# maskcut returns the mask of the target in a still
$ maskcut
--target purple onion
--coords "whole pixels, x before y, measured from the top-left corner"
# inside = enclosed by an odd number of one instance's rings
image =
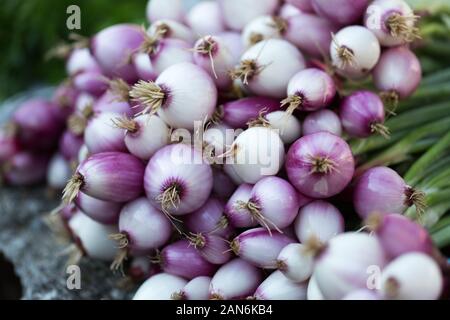
[[[282,249],[287,245],[296,241],[280,233],[276,232],[272,233],[264,228],[255,228],[243,232],[232,241],[230,246],[234,253],[243,259],[259,267],[269,269],[277,269],[277,258]]]
[[[183,299],[190,300],[208,300],[209,296],[209,289],[211,281],[211,277],[202,276],[194,278],[190,281],[186,285],[182,290],[181,295]]]
[[[302,10],[299,9],[293,5],[286,2],[280,8],[278,14],[281,18],[286,19],[288,19],[294,16],[299,15],[303,13]]]
[[[225,27],[220,7],[217,2],[209,1],[203,1],[199,2],[190,9],[186,16],[186,23],[196,35],[215,35],[219,33],[224,31],[226,27]]]
[[[225,32],[219,33],[217,36],[221,38],[233,56],[233,61],[235,65],[239,62],[240,58],[244,51],[244,47],[241,40],[241,34],[237,32],[227,31]]]
[[[5,127],[0,127],[0,163],[5,162],[16,154],[20,151],[20,145],[17,137],[15,131],[14,133],[15,129],[12,124],[11,128]]]
[[[272,129],[277,130],[284,144],[288,145],[292,143],[301,137],[302,130],[300,120],[296,117],[286,111],[278,110],[264,115],[263,118],[268,121],[268,124]]]
[[[287,111],[291,114],[297,109],[307,111],[314,111],[330,104],[336,93],[336,89],[332,78],[325,72],[319,69],[311,68],[300,71],[291,78],[287,87],[287,93],[288,97],[281,102],[282,106],[287,105]]]
[[[197,37],[197,35],[187,26],[181,23],[174,20],[168,19],[160,19],[151,24],[148,30],[148,34],[152,37],[163,38],[167,38],[178,39],[183,40],[190,44],[194,43]]]
[[[61,119],[66,120],[74,110],[78,97],[80,93],[74,87],[71,83],[64,83],[57,87],[52,97],[52,102],[59,106],[61,108],[56,108],[56,112],[60,114]]]
[[[289,180],[302,194],[314,198],[328,198],[341,192],[348,185],[352,178],[354,171],[354,160],[349,146],[343,139],[327,132],[319,132],[301,138],[294,143],[289,150],[286,159],[286,168]]]
[[[84,141],[90,153],[92,154],[112,151],[123,152],[127,150],[124,140],[124,131],[114,125],[114,120],[119,115],[112,113],[104,112],[93,116],[86,127],[84,134]]]
[[[129,154],[117,152],[106,152],[93,155],[84,161],[78,166],[77,170],[65,188],[63,198],[67,204],[72,202],[80,191],[90,196],[101,200],[113,202],[127,202],[137,198],[143,193],[143,178],[145,169],[144,165],[140,160]]]
[[[123,204],[115,202],[110,202],[97,199],[86,194],[82,192],[79,192],[74,202],[81,211],[92,219],[100,223],[107,225],[112,225],[118,222],[120,212],[123,206]]]
[[[86,92],[92,95],[97,97],[103,94],[106,90],[108,86],[107,83],[107,79],[103,76],[101,72],[97,71],[85,71],[74,76],[72,80],[75,88],[81,92]]]
[[[341,122],[339,118],[336,113],[330,110],[324,109],[323,110],[319,110],[312,113],[308,114],[304,120],[303,125],[303,134],[308,135],[319,132],[325,131],[333,134],[337,136],[342,136],[342,129]]]
[[[120,115],[125,115],[130,116],[134,113],[131,107],[129,102],[125,100],[117,93],[109,90],[97,100],[93,105],[93,111],[96,113],[104,113],[102,112],[116,113]]]
[[[385,110],[384,105],[380,97],[372,92],[371,91],[361,90],[362,91],[357,91],[348,96],[341,102],[339,112],[342,125],[345,131],[352,136],[360,138],[365,138],[374,133],[378,133],[385,137],[389,136],[389,129],[383,125],[385,118]]]
[[[249,227],[254,227],[258,225],[257,220],[253,218],[253,217],[246,207],[240,205],[240,203],[247,203],[250,199],[253,185],[244,183],[240,185],[229,199],[225,207],[224,212],[228,219],[231,225],[238,228]]]
[[[285,0],[286,3],[291,5],[294,6],[299,9],[303,12],[314,12],[311,2],[311,0]]]
[[[261,282],[262,278],[261,271],[249,263],[241,259],[234,259],[221,267],[212,278],[209,291],[211,299],[222,300],[242,299],[251,296]]]
[[[275,271],[259,285],[254,295],[255,298],[259,300],[306,300],[307,285],[304,283],[297,283],[287,278],[279,271]]]
[[[335,0],[330,3],[330,1],[324,0],[311,0],[312,6],[317,14],[333,22],[334,24],[343,26],[359,22],[361,20],[364,13],[368,5],[368,0]]]
[[[158,268],[153,264],[149,258],[144,256],[134,257],[129,266],[127,270],[127,275],[135,282],[139,283],[149,278],[159,272]]]
[[[211,234],[207,233],[200,233],[189,236],[189,241],[199,252],[207,261],[213,264],[220,265],[224,264],[231,259],[231,253],[229,249],[229,245],[228,241],[212,233]]]
[[[84,143],[84,141],[82,136],[78,136],[73,133],[69,130],[66,130],[61,137],[59,143],[59,150],[64,158],[69,161],[72,161],[77,159],[81,147]]]
[[[342,300],[366,300],[364,301],[373,300],[381,300],[381,296],[380,295],[376,290],[366,289],[358,289],[346,295]]]
[[[94,57],[91,54],[88,48],[75,48],[71,53],[66,63],[66,70],[68,75],[73,76],[81,72],[90,71],[99,71],[100,68]]]
[[[231,178],[222,170],[215,168],[213,168],[213,193],[219,198],[224,199],[228,199],[233,194],[237,187]]]
[[[151,44],[146,50],[149,54],[153,70],[157,76],[159,75],[165,70],[171,66],[184,62],[193,63],[193,56],[190,50],[192,48],[191,44],[183,40],[170,38],[166,38],[157,40],[150,38]]]
[[[229,227],[227,218],[224,215],[224,205],[222,201],[212,197],[206,201],[202,207],[193,212],[186,216],[184,222],[189,231],[195,234],[201,233],[205,233],[212,234],[223,237],[228,237],[231,232],[231,228]]]
[[[311,242],[303,244],[293,243],[288,245],[283,248],[278,256],[277,261],[278,270],[288,279],[296,283],[302,282],[308,280],[312,275],[314,267],[314,259],[317,251],[321,249],[321,245],[317,246]]]
[[[376,167],[368,170],[359,178],[354,189],[353,200],[356,212],[364,219],[368,218],[372,214],[395,213],[401,214],[409,207],[415,205],[418,212],[423,212],[424,208],[424,196],[423,192],[414,189],[406,184],[404,180],[393,170],[387,167]]]
[[[406,47],[397,47],[385,50],[381,56],[379,61],[372,73],[375,85],[378,89],[386,93],[394,93],[399,98],[404,99],[410,96],[417,88],[420,83],[422,76],[421,64],[415,54]]]
[[[157,76],[148,54],[139,52],[133,58],[133,63],[139,78],[140,79],[147,81],[152,81],[156,80]]]
[[[295,222],[295,231],[298,239],[303,243],[308,243],[311,239],[315,239],[324,244],[338,234],[344,232],[344,220],[339,210],[331,204],[325,201],[318,200],[310,203],[301,208],[298,216]]]
[[[159,256],[161,267],[165,272],[182,277],[189,280],[199,276],[212,276],[216,270],[215,266],[203,258],[199,251],[192,246],[188,240],[181,240],[168,245],[161,251]]]
[[[201,152],[185,144],[174,144],[162,148],[151,158],[146,168],[144,180],[144,185],[147,196],[152,204],[157,207],[170,214],[177,215],[185,215],[198,209],[207,201],[212,189],[212,171],[210,165],[204,162]]]
[[[273,39],[280,39],[285,28],[285,21],[279,17],[267,15],[263,15],[256,18],[249,22],[245,27],[242,32],[242,41],[247,48],[255,44],[264,40]]]
[[[69,162],[59,153],[55,153],[51,159],[47,168],[47,185],[51,188],[57,190],[62,190],[65,186],[67,182],[70,178],[72,174],[72,170]]]
[[[170,300],[175,295],[182,290],[185,285],[188,284],[186,280],[180,277],[166,273],[161,273],[154,275],[148,279],[142,284],[134,295],[133,300]],[[154,1],[150,1],[151,4]]]
[[[183,4],[183,0],[152,0],[148,2],[146,10],[146,16],[149,22],[153,23],[154,22],[161,19],[169,19],[174,20],[179,22],[183,22],[185,13],[184,12]]]
[[[13,154],[3,165],[3,178],[6,183],[13,186],[27,186],[37,184],[45,180],[49,159],[47,155],[32,153],[27,151],[24,151]]]
[[[131,55],[137,52],[144,39],[144,35],[139,26],[128,24],[117,24],[102,30],[91,39],[90,48],[92,54],[106,75],[113,78],[119,77],[129,83],[134,83],[137,79],[136,71],[132,63]]]

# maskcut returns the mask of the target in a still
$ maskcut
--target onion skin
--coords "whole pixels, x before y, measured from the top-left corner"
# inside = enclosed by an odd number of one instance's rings
[[[264,117],[269,123],[272,129],[278,130],[280,137],[285,145],[290,144],[300,138],[302,133],[301,124],[297,117],[285,111],[279,110],[266,114]]]
[[[86,71],[85,72],[79,73],[73,77],[72,81],[75,88],[81,92],[85,92],[97,97],[101,95],[106,91],[107,87],[107,82],[105,78],[100,71]]]
[[[168,68],[179,63],[193,63],[193,56],[190,50],[192,45],[184,40],[168,38],[158,40],[153,52],[149,55],[152,65],[153,71],[158,75]]]
[[[232,241],[231,246],[235,254],[258,267],[269,269],[277,269],[277,258],[282,249],[287,245],[296,241],[278,232],[270,232],[263,228],[255,228],[243,232]]]
[[[133,56],[133,64],[136,70],[136,72],[140,80],[141,79],[147,81],[152,81],[156,80],[157,76],[157,75],[153,67],[148,54],[140,52]]]
[[[184,22],[184,17],[183,0],[149,0],[147,5],[146,12],[146,16],[149,22],[153,23],[154,22],[161,19],[169,19],[174,20],[178,22]]]
[[[364,289],[360,289],[355,291],[354,291],[346,295],[342,300],[382,300],[382,298],[378,292],[374,290]]]
[[[314,267],[314,253],[310,251],[307,244],[305,245],[298,243],[294,243],[286,246],[282,249],[277,259],[279,266],[278,268],[285,277],[294,282],[297,283],[305,281],[312,275]]]
[[[195,246],[202,256],[209,262],[216,265],[222,265],[229,261],[232,255],[229,249],[229,242],[225,239],[219,236],[212,234],[205,233],[194,236],[194,239],[201,239],[201,244],[195,243],[197,242],[191,240],[191,244]]]
[[[225,44],[228,48],[233,56],[233,64],[235,65],[239,62],[240,58],[244,51],[244,47],[241,40],[241,34],[237,32],[227,31],[226,32],[222,32],[217,35],[219,37],[223,40]]]
[[[286,2],[280,8],[278,12],[278,14],[281,18],[286,19],[288,19],[294,16],[299,15],[303,13],[302,10],[299,9],[293,5],[290,4]]]
[[[96,113],[101,113],[106,112],[129,116],[133,115],[133,111],[128,101],[123,101],[121,97],[111,91],[108,91],[98,99],[96,101],[93,106],[93,111]]]
[[[88,48],[75,48],[71,53],[66,62],[66,70],[68,75],[72,76],[77,74],[81,72],[90,71],[99,71],[100,69],[99,65],[91,54]]]
[[[184,279],[180,277],[166,273],[161,273],[153,276],[144,282],[139,288],[133,298],[133,300],[170,300],[174,294],[179,293],[188,282]]]
[[[342,127],[341,122],[338,116],[331,110],[324,109],[308,114],[304,120],[303,125],[303,135],[309,135],[315,133],[324,131],[329,132],[337,136],[342,136]]]
[[[273,16],[267,15],[263,15],[265,16],[260,16],[250,21],[245,27],[242,32],[242,41],[247,48],[261,41],[271,39],[277,39],[281,38],[281,33]]]
[[[74,88],[74,86],[70,83],[64,83],[57,87],[52,97],[52,102],[60,107],[55,111],[59,115],[62,120],[66,120],[74,110],[75,105],[79,95],[80,94],[78,90]]]
[[[124,130],[116,127],[113,121],[117,116],[117,114],[106,112],[95,115],[89,122],[84,133],[84,140],[87,147],[91,154],[114,151],[117,152],[125,152],[127,149],[124,140]]]
[[[209,294],[209,289],[211,281],[211,277],[202,276],[193,279],[186,284],[182,291],[182,295],[184,299],[189,300],[208,300]]]
[[[368,5],[368,0],[336,0],[330,5],[330,1],[324,0],[311,0],[312,6],[317,14],[331,21],[337,25],[347,25],[359,22],[363,15]]]
[[[306,284],[302,283],[296,283],[292,281],[287,278],[279,271],[275,271],[267,278],[263,281],[257,289],[254,295],[257,300],[306,300],[306,294],[307,288]]]
[[[159,36],[163,38],[167,38],[178,39],[183,40],[191,44],[196,40],[196,36],[189,27],[181,23],[174,20],[168,19],[160,19],[151,24],[147,31],[150,36]],[[159,34],[157,33],[163,31],[163,34]]]
[[[287,3],[299,9],[303,12],[314,12],[314,10],[312,6],[311,0],[285,0],[285,3]]]
[[[62,155],[56,152],[51,159],[47,168],[47,185],[51,188],[57,190],[62,190],[65,186],[67,182],[70,178],[72,174],[72,170],[68,161],[64,159]]]
[[[124,204],[118,203],[105,201],[97,199],[86,194],[82,192],[79,192],[75,201],[76,206],[85,214],[94,220],[100,223],[107,225],[115,225],[118,221],[120,212]]]
[[[348,96],[341,102],[339,112],[342,125],[345,131],[349,134],[355,137],[362,138],[368,137],[372,134],[378,132],[375,126],[384,124],[385,116],[384,105],[380,97],[372,92],[370,91],[363,90],[354,92],[349,96]]]
[[[218,198],[223,199],[228,199],[233,194],[237,187],[231,178],[222,170],[213,168],[213,192]]]
[[[174,215],[185,215],[198,209],[207,201],[212,189],[212,170],[209,164],[204,162],[201,152],[185,144],[174,144],[162,148],[151,158],[145,170],[144,185],[147,197],[155,207],[161,208],[162,203],[156,199],[171,186],[176,185],[179,190],[178,194],[179,198],[179,203],[177,207],[169,207],[164,209]]]
[[[62,155],[66,160],[71,161],[76,160],[77,158],[82,145],[84,144],[84,141],[82,136],[78,136],[73,133],[69,130],[66,130],[63,134],[60,139],[59,146],[59,150]]]
[[[225,31],[225,27],[219,3],[210,1],[204,1],[198,3],[192,7],[186,16],[186,23],[190,28],[196,35],[215,35],[221,32]]]
[[[184,278],[190,280],[199,276],[212,276],[216,270],[215,266],[204,259],[198,251],[197,249],[190,245],[189,241],[185,240],[181,240],[168,245],[161,251],[161,266],[164,272],[183,277]]]
[[[372,73],[375,86],[380,90],[384,92],[393,92],[398,94],[399,98],[404,99],[412,95],[419,85],[422,78],[422,71],[420,62],[414,53],[405,47],[396,47],[385,50],[382,54],[378,63]]]
[[[250,199],[253,185],[244,183],[240,185],[229,199],[225,207],[224,213],[227,217],[230,222],[230,224],[237,228],[250,227],[254,227],[258,225],[258,222],[254,219],[252,217],[250,213],[247,209],[241,208],[238,207],[238,200],[247,203]]]
[[[77,169],[77,175],[81,177],[82,182],[80,190],[90,196],[101,200],[115,202],[127,202],[137,198],[143,193],[143,179],[145,167],[141,161],[133,156],[128,154],[117,152],[106,152],[93,155],[81,163]]]
[[[47,168],[49,161],[49,156],[24,151],[15,154],[11,157],[8,160],[5,164],[7,170],[3,174],[3,178],[8,185],[15,186],[30,186],[45,181]]]
[[[210,295],[210,298],[221,300],[243,299],[253,294],[256,289],[261,282],[262,278],[262,275],[260,270],[249,263],[241,259],[234,259],[221,267],[212,278],[209,291]]]
[[[320,288],[319,288],[316,280],[314,274],[313,274],[308,282],[307,295],[307,300],[324,300],[324,298],[321,292],[320,293]]]
[[[14,133],[13,132],[9,132],[8,129],[4,128],[0,128],[0,163],[4,162],[11,158],[12,157],[20,151],[20,145],[18,139]]]
[[[286,168],[289,180],[302,194],[314,198],[328,198],[341,192],[348,185],[352,178],[354,171],[354,160],[350,148],[346,142],[340,138],[327,132],[321,132],[302,137],[291,146],[286,157]],[[321,172],[319,167],[314,174],[315,166],[310,159],[318,158],[326,157],[334,162],[332,172],[326,171]]]

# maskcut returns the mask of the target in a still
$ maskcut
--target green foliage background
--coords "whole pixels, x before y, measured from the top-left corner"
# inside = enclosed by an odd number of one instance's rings
[[[70,32],[66,27],[66,20],[68,16],[66,12],[67,7],[73,4],[78,5],[81,10],[81,30],[76,32],[85,36],[90,36],[104,27],[118,22],[134,22],[140,24],[145,23],[145,12],[146,0],[128,0],[124,1],[110,0],[1,0],[0,7],[0,101],[5,98],[36,83],[58,83],[64,76],[64,69],[63,62],[57,60],[45,61],[44,57],[47,51],[61,41],[66,39]]]

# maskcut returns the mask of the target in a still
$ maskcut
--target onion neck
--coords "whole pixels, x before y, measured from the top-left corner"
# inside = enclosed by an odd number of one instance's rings
[[[252,32],[249,37],[249,39],[250,45],[254,45],[264,40],[264,36],[260,33],[254,32]]]
[[[414,205],[419,216],[420,216],[425,212],[426,208],[426,193],[420,190],[417,190],[409,186],[407,186],[405,191],[405,195],[406,199],[404,204],[408,207],[410,207]]]
[[[109,88],[110,92],[117,96],[117,100],[125,102],[129,102],[129,93],[131,89],[130,86],[123,80],[118,78],[116,79],[110,80],[108,81],[109,85]]]
[[[395,278],[391,277],[390,277],[386,280],[385,285],[385,289],[387,297],[391,299],[395,299],[398,295],[400,287],[400,283]]]
[[[167,213],[171,210],[173,209],[177,209],[181,201],[182,189],[181,185],[177,182],[173,182],[167,186],[162,193],[157,196],[156,201],[158,201],[161,205],[163,212]]]
[[[247,126],[250,128],[255,127],[262,127],[271,128],[271,125],[269,121],[265,118],[265,114],[266,114],[268,110],[267,108],[263,108],[259,113],[258,117],[247,122]]]
[[[128,252],[129,238],[127,234],[123,232],[124,233],[112,234],[109,237],[110,239],[116,241],[118,250],[117,254],[114,260],[111,264],[110,269],[114,271],[123,269],[123,262],[127,259],[128,255]]]
[[[241,61],[241,62],[235,69],[231,70],[230,75],[232,79],[233,80],[240,79],[244,84],[248,84],[249,80],[256,75],[261,71],[261,67],[259,66],[258,65],[256,60],[254,59],[246,59]]]
[[[148,114],[153,115],[161,108],[164,103],[167,96],[163,89],[154,82],[152,81],[145,81],[141,80],[136,84],[134,85],[129,93],[130,97],[135,101],[145,106],[144,110],[138,114]]]
[[[386,109],[387,112],[392,115],[396,115],[395,111],[397,108],[400,98],[398,93],[394,90],[389,90],[391,91],[384,91],[379,94],[380,97],[384,104],[387,108]]]
[[[293,114],[295,110],[301,108],[305,101],[305,99],[303,95],[299,93],[296,94],[292,95],[291,95],[281,101],[281,105],[280,107],[282,108],[287,105],[286,113],[287,115],[288,116]]]
[[[419,28],[416,27],[415,24],[419,17],[415,15],[405,16],[397,12],[390,15],[387,19],[385,23],[387,28],[390,32],[390,35],[395,38],[399,38],[406,42],[411,42],[420,37],[419,32]]]
[[[77,172],[71,177],[63,191],[63,195],[62,199],[65,204],[69,204],[73,202],[77,195],[80,190],[84,184],[84,178],[81,174]]]
[[[67,125],[70,131],[77,136],[81,136],[84,132],[87,126],[89,119],[91,119],[94,115],[93,105],[91,103],[87,105],[86,105],[82,111],[78,114],[76,113],[71,115],[68,119]]]
[[[365,225],[362,229],[368,228],[370,231],[375,232],[380,228],[383,222],[383,216],[382,214],[374,213],[368,216],[365,221]]]
[[[311,236],[304,244],[304,248],[301,250],[304,250],[304,253],[310,255],[314,257],[318,257],[325,249],[326,245],[315,236]]]
[[[122,116],[112,120],[113,123],[117,128],[125,130],[129,133],[134,134],[138,132],[140,128],[138,123],[134,120],[126,116]]]
[[[388,127],[387,127],[383,124],[379,122],[375,122],[371,124],[370,125],[370,129],[371,133],[377,133],[384,137],[385,139],[389,139],[390,137],[390,131]]]
[[[329,174],[335,169],[335,165],[333,161],[327,157],[313,157],[311,160],[311,166],[312,164],[311,173],[327,174]]]
[[[197,233],[199,234],[192,234],[189,236],[187,236],[188,241],[189,239],[190,244],[194,246],[196,249],[200,249],[204,248],[206,244],[206,240],[205,236],[201,233]]]
[[[283,233],[272,221],[264,216],[261,212],[262,209],[257,200],[251,199],[247,202],[241,201],[237,201],[237,209],[244,210],[246,210],[250,215],[252,219],[256,221],[260,224],[265,228],[266,228],[270,235],[271,237],[272,233],[271,226],[277,231],[280,233]]]
[[[171,300],[187,300],[184,292],[183,291],[179,291],[174,293],[171,295]]]
[[[230,244],[230,248],[232,251],[236,256],[239,256],[240,247],[239,240],[240,239],[236,238],[232,240]]]

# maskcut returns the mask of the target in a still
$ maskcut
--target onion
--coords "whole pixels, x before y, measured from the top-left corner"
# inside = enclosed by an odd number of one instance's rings
[[[80,149],[78,155],[78,163],[80,163],[87,159],[90,156],[89,151],[86,145],[84,144],[83,144]]]
[[[438,299],[442,291],[443,285],[443,281],[441,271],[435,261],[428,256],[421,253],[409,253],[401,256],[394,260],[384,268],[380,281],[381,285],[381,291],[384,296],[389,299],[404,300],[433,300]]]
[[[290,144],[296,140],[301,137],[301,125],[299,120],[294,116],[285,111],[278,110],[267,114],[262,117],[267,121],[270,128],[277,130],[284,144]]]
[[[187,284],[186,280],[180,277],[166,273],[161,273],[153,276],[147,280],[142,284],[134,295],[133,300],[170,300],[174,294],[178,293]],[[150,3],[151,3],[155,0],[151,0]]]
[[[203,132],[203,146],[204,150],[203,152],[207,159],[211,163],[222,164],[223,160],[219,156],[225,153],[227,149],[231,146],[234,141],[237,132],[229,126],[223,123],[209,125],[207,129]]]
[[[420,225],[399,214],[390,214],[376,215],[369,216],[367,223],[371,230],[375,232],[388,257],[392,259],[411,252],[419,252],[431,255],[434,251],[434,245],[426,229]]]
[[[321,292],[320,293],[320,289],[318,286],[315,275],[313,274],[310,279],[308,283],[307,292],[307,300],[324,300],[324,298]]]
[[[385,110],[383,102],[378,95],[366,90],[355,91],[341,102],[339,112],[342,125],[345,131],[351,135],[360,138],[365,138],[374,133],[378,133],[384,137],[389,138],[389,129],[383,124],[385,119]]]
[[[293,5],[286,2],[280,7],[279,12],[279,16],[284,19],[287,19],[294,16],[299,15],[303,13],[302,10],[299,9]]]
[[[267,15],[257,17],[249,22],[245,27],[242,32],[242,39],[244,46],[248,48],[257,43],[261,41],[274,38],[279,39],[284,31],[285,27],[285,21],[279,17]]]
[[[216,113],[215,117],[234,128],[245,128],[248,122],[258,118],[262,112],[271,112],[279,109],[279,101],[275,99],[263,97],[249,97],[228,102],[222,105]]]
[[[338,25],[347,25],[359,22],[363,15],[368,5],[368,0],[335,0],[331,3],[326,0],[311,0],[312,6],[317,14],[326,18]]]
[[[378,292],[373,290],[365,289],[358,289],[358,290],[351,292],[345,296],[342,300],[381,300],[381,298]]]
[[[0,126],[0,163],[5,162],[16,154],[20,151],[20,147],[18,139],[15,130],[14,125]]]
[[[223,168],[224,171],[236,185],[240,185],[244,183],[243,179],[238,176],[233,166],[228,164],[229,165],[225,164],[224,163]]]
[[[209,297],[209,289],[211,281],[211,277],[201,276],[193,279],[187,283],[181,292],[181,298],[188,300],[207,300]]]
[[[312,239],[316,239],[324,244],[338,234],[344,232],[344,220],[338,209],[329,203],[321,200],[317,200],[310,203],[301,208],[298,216],[295,222],[295,231],[298,239],[303,243],[307,243]]]
[[[134,257],[130,264],[127,271],[127,275],[134,281],[140,283],[145,280],[156,274],[158,271],[148,258],[149,257],[144,257]]]
[[[250,194],[250,198],[247,202],[237,201],[236,206],[245,210],[251,216],[252,220],[256,221],[268,230],[273,229],[279,230],[292,224],[297,215],[299,208],[299,202],[296,190],[284,179],[277,177],[267,177],[262,179],[254,185]]]
[[[126,130],[125,140],[124,141],[127,148],[130,153],[143,160],[149,160],[153,155],[158,150],[169,143],[170,135],[170,129],[158,116],[145,114],[132,119],[125,117],[117,118],[114,122],[118,128]]]
[[[199,276],[211,276],[215,271],[216,267],[202,257],[198,250],[196,250],[194,246],[191,246],[189,240],[180,240],[166,246],[160,253],[157,258],[163,271],[175,275],[180,276],[189,280]]]
[[[133,114],[133,110],[130,105],[128,101],[128,97],[127,98],[123,97],[120,88],[114,88],[114,91],[110,90],[108,91],[97,100],[95,102],[93,105],[93,111],[96,113],[102,113],[104,112],[113,113],[130,116]],[[114,83],[114,85],[121,86],[125,84],[121,81],[119,81]],[[125,93],[128,96],[128,92]]]
[[[158,20],[163,19],[169,19],[174,20],[179,22],[183,22],[184,16],[183,0],[149,0],[147,6],[146,10],[146,14],[148,21],[152,23]]]
[[[407,98],[415,91],[420,83],[422,76],[421,64],[415,54],[406,47],[396,47],[384,51],[377,65],[373,71],[373,77],[376,88],[384,92],[382,93],[388,97],[393,96],[394,101]]]
[[[231,178],[222,170],[215,168],[213,168],[213,193],[219,198],[224,199],[228,199],[235,191],[237,187]]]
[[[421,213],[424,209],[424,193],[407,185],[401,177],[393,170],[387,167],[376,167],[368,170],[361,176],[357,182],[354,190],[353,199],[354,205],[357,213],[364,219],[375,213],[403,213],[409,207],[415,205],[417,212]]]
[[[349,26],[342,29],[335,35],[332,43],[330,46],[330,53],[333,65],[340,75],[353,79],[359,79],[365,77],[376,65],[380,57],[380,45],[376,37],[371,31],[364,27],[354,25],[356,26]]]
[[[221,267],[214,275],[211,281],[209,292],[212,299],[221,300],[226,300],[247,298],[248,296],[252,295],[260,283],[262,279],[261,271],[247,262],[241,259],[234,259]]]
[[[203,233],[197,233],[199,234],[194,234],[188,237],[191,243],[207,261],[213,264],[220,265],[224,264],[231,259],[231,253],[229,249],[229,243],[224,239],[214,234]]]
[[[174,20],[166,19],[162,19],[156,21],[151,24],[148,30],[148,34],[153,37],[158,36],[158,37],[178,39],[186,41],[188,43],[192,43],[196,40],[196,36],[193,31],[183,24]]]
[[[264,95],[275,98],[280,98],[284,96],[290,79],[299,71],[305,68],[305,62],[303,56],[299,50],[287,41],[279,39],[269,39],[258,43],[248,49],[242,56],[239,64],[231,73],[233,79],[240,79],[255,95]]]
[[[231,225],[238,228],[249,227],[253,227],[258,225],[258,222],[253,217],[246,206],[239,205],[242,203],[246,204],[250,199],[253,185],[244,183],[240,185],[229,199],[225,207],[224,212],[229,221]]]
[[[230,234],[231,230],[228,225],[228,221],[224,213],[224,206],[223,202],[215,198],[212,197],[206,201],[202,207],[186,216],[184,222],[189,231],[195,234],[202,233],[213,234],[217,236],[226,237]]]
[[[137,25],[123,24],[119,24],[108,27],[95,35],[90,44],[90,49],[92,54],[101,67],[104,73],[110,77],[119,77],[129,83],[134,83],[137,79],[136,71],[132,63],[131,55],[137,52],[144,39],[144,34]]]
[[[307,288],[306,284],[302,283],[296,283],[287,278],[279,271],[275,271],[267,278],[263,281],[257,289],[254,295],[256,299],[261,300],[306,300],[306,294]]]
[[[66,130],[61,137],[59,143],[59,150],[64,158],[69,161],[76,161],[77,158],[82,145],[83,145],[84,141],[82,136],[78,136],[73,133],[69,130]]]
[[[415,23],[418,18],[414,13],[410,6],[403,0],[397,0],[393,1],[389,0],[374,0],[367,9],[365,16],[365,26],[376,35],[381,45],[390,47],[404,44],[410,42],[419,37],[419,30],[415,27]]]
[[[62,120],[66,120],[74,110],[76,103],[80,93],[77,89],[75,89],[72,83],[68,82],[62,82],[64,83],[58,86],[53,94],[52,98],[52,102],[59,106],[59,108],[56,108],[56,112],[59,113]]]
[[[166,123],[175,128],[180,128],[193,129],[195,126],[195,121],[203,121],[212,116],[217,100],[217,90],[212,79],[206,72],[196,65],[189,63],[180,63],[170,67],[160,74],[155,82],[139,82],[130,93],[131,97],[141,102],[146,108],[143,112],[152,114],[157,113]]]
[[[100,71],[86,71],[77,74],[73,77],[72,81],[75,88],[81,92],[85,92],[92,95],[96,97],[102,95],[106,91],[107,87],[107,81]]]
[[[287,89],[287,93],[288,97],[281,102],[281,106],[287,105],[287,111],[290,115],[297,109],[308,111],[314,111],[330,104],[336,93],[336,89],[332,78],[325,72],[319,69],[309,68],[296,73],[289,82]]]
[[[49,157],[45,155],[38,154],[25,151],[21,151],[11,156],[2,166],[2,170],[3,178],[7,184],[14,186],[28,186],[40,183],[45,180],[47,167],[48,167]]]
[[[262,15],[272,14],[276,11],[278,4],[278,0],[219,0],[219,5],[220,5],[225,23],[230,29],[237,30],[242,30],[246,24],[255,18]]]
[[[119,215],[122,208],[124,204],[118,203],[105,201],[97,199],[86,194],[82,192],[79,192],[74,202],[81,211],[92,219],[100,223],[107,225],[112,225],[118,222]]]
[[[84,141],[90,153],[93,154],[103,152],[114,151],[121,152],[127,150],[124,140],[124,131],[114,125],[114,119],[117,118],[117,114],[113,113],[105,112],[93,116],[90,120],[84,132]]]
[[[244,51],[244,47],[241,40],[241,34],[237,32],[234,32],[229,31],[225,32],[220,32],[217,36],[222,39],[226,46],[230,51],[233,56],[233,64],[237,64],[239,62],[240,58]]]
[[[263,228],[256,228],[245,231],[235,238],[231,243],[231,248],[236,255],[258,267],[269,269],[277,269],[277,258],[282,249],[287,245],[296,241],[278,232],[273,233]]]
[[[70,54],[66,62],[66,71],[69,76],[73,76],[81,72],[90,71],[99,71],[100,68],[94,57],[91,54],[89,48],[75,48]]]
[[[303,134],[306,136],[315,133],[325,131],[333,134],[337,136],[342,136],[342,130],[341,121],[334,111],[323,109],[325,110],[319,110],[312,113],[308,114],[304,120],[303,125]]]
[[[174,144],[162,148],[152,157],[147,166],[144,179],[144,185],[147,196],[152,204],[169,214],[176,215],[184,215],[199,209],[207,200],[212,189],[212,171],[210,166],[203,161],[201,152],[185,144]]]
[[[70,165],[62,155],[56,153],[51,159],[47,169],[47,182],[48,186],[56,190],[63,189],[70,178],[72,174],[72,171]]]
[[[306,244],[293,243],[288,245],[283,248],[278,256],[277,261],[277,265],[280,272],[287,278],[292,281],[297,283],[305,281],[312,275],[314,266],[314,253],[312,249]]]
[[[140,80],[141,79],[147,81],[154,81],[157,77],[157,75],[153,67],[148,54],[141,52],[140,52],[133,56],[133,64],[136,70],[136,72]]]
[[[210,35],[215,35],[225,30],[225,27],[219,3],[211,1],[202,1],[194,5],[189,11],[186,16],[186,24],[191,28],[192,32],[199,36]]]
[[[312,0],[285,0],[286,3],[291,5],[294,6],[299,9],[303,12],[314,12],[313,10],[312,3],[311,5]]]
[[[145,169],[143,163],[138,159],[131,155],[118,152],[107,152],[96,154],[91,156],[80,164],[64,190],[63,200],[67,203],[72,202],[80,191],[90,196],[101,200],[115,202],[126,202],[137,198],[143,191],[143,178]]]
[[[327,198],[335,195],[339,193],[348,185],[352,178],[354,170],[354,160],[350,148],[346,142],[340,138],[327,132],[319,132],[301,138],[294,143],[290,148],[286,157],[286,168],[289,180],[302,194],[314,198]]]
[[[349,293],[358,289],[366,288],[368,278],[367,269],[370,266],[378,266],[381,270],[385,263],[384,253],[381,246],[376,237],[372,237],[363,233],[344,233],[333,238],[329,241],[326,247],[317,258],[314,272],[317,283],[325,299],[341,299]]]

